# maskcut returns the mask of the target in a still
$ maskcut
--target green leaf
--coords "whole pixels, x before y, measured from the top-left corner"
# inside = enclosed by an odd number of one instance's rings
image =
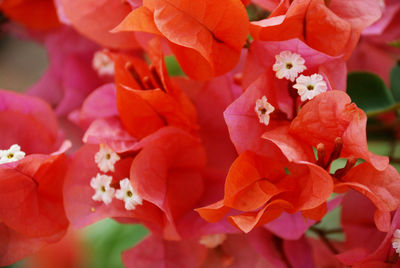
[[[395,40],[397,41],[390,42],[389,45],[395,47],[396,48],[400,48],[400,40]]]
[[[393,109],[395,106],[395,102],[391,93],[385,84],[380,77],[372,73],[366,72],[353,72],[348,75],[347,88],[347,92],[350,96],[353,102],[354,102],[362,109],[366,112],[368,116],[372,116]]]
[[[101,268],[107,268],[111,267],[116,268],[123,268],[121,257],[121,252],[132,247],[140,241],[148,232],[146,228],[141,225],[133,224],[120,224],[110,219],[101,221],[87,227],[83,230],[84,236],[92,258],[90,262],[90,267]]]
[[[372,153],[385,156],[388,156],[391,150],[391,142],[386,140],[369,140],[368,143],[368,148]]]
[[[168,73],[171,76],[183,76],[184,74],[179,64],[174,56],[168,56],[164,57]]]
[[[400,102],[400,65],[398,64],[397,63],[393,69],[392,69],[390,78],[391,84],[392,93],[394,97],[394,99],[398,102]]]

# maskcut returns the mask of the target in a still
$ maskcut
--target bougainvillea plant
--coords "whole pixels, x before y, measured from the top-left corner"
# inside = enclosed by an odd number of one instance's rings
[[[398,146],[400,138],[400,0],[62,0],[0,0],[1,33],[36,42],[48,52],[48,68],[39,80],[22,93],[0,89],[0,266],[35,267],[161,267],[165,268],[228,267],[244,268],[261,267],[399,267],[400,262],[400,155]],[[99,222],[107,222],[108,229],[92,232]],[[108,262],[116,254],[117,262]],[[94,250],[102,244],[103,251]]]

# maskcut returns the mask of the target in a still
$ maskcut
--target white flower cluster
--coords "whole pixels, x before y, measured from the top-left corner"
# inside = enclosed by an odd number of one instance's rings
[[[307,69],[305,65],[305,60],[299,54],[288,51],[284,51],[275,56],[276,60],[275,64],[273,65],[273,69],[276,73],[276,77],[279,79],[285,78],[293,82],[296,81],[296,83],[293,88],[297,89],[298,93],[301,98],[301,101],[310,100],[321,93],[326,92],[328,88],[326,83],[322,75],[318,74],[313,74],[310,76],[298,75]]]
[[[90,182],[90,186],[95,190],[95,194],[91,198],[96,201],[103,202],[107,205],[111,203],[114,197],[125,202],[125,209],[130,210],[134,210],[137,205],[142,205],[142,199],[133,188],[129,179],[130,178],[125,178],[119,182],[120,187],[121,188],[117,190],[113,187],[111,185],[113,177],[108,175],[98,173],[95,177],[93,177]],[[105,145],[101,144],[100,149],[95,155],[95,161],[99,169],[104,172],[115,172],[115,164],[120,158],[112,149]]]
[[[7,150],[0,150],[0,164],[8,163],[20,160],[24,158],[25,156],[25,152],[21,151],[20,145],[14,144]]]

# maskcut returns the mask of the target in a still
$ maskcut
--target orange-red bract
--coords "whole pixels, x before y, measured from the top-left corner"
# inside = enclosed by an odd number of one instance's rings
[[[322,94],[316,97],[302,108],[296,118],[292,121],[289,132],[294,136],[311,146],[317,147],[319,143],[323,144],[328,152],[332,152],[336,137],[342,138],[343,144],[342,157],[350,157],[361,158],[371,163],[377,169],[382,170],[386,168],[388,164],[388,158],[376,155],[368,151],[366,132],[366,125],[367,117],[365,113],[353,103],[348,95],[341,91],[334,90]]]
[[[53,267],[62,268],[73,268],[86,267],[89,263],[90,254],[86,248],[83,240],[80,236],[78,232],[74,233],[71,232],[62,239],[62,240],[55,244],[46,247],[29,258],[25,261],[24,268],[55,268]]]
[[[243,3],[239,0],[221,0],[217,1],[211,0],[196,1],[186,0],[148,0],[143,2],[143,6],[132,11],[121,23],[114,31],[141,31],[163,36],[168,40],[172,50],[186,74],[195,79],[208,79],[225,73],[232,69],[237,63],[239,59],[241,49],[247,39],[249,23],[248,19]]]
[[[2,237],[0,249],[0,265],[5,265],[10,264],[36,251],[48,243],[54,243],[63,236],[67,229],[69,223],[65,215],[63,201],[62,188],[66,167],[66,159],[65,155],[46,156],[47,155],[32,155],[26,157],[15,164],[14,163],[1,165],[0,170],[0,237]]]
[[[150,53],[150,57],[153,63],[150,67],[140,58],[125,54],[119,54],[113,53],[112,57],[115,63],[115,70],[117,106],[123,126],[133,137],[140,139],[152,133],[166,125],[173,125],[189,131],[197,129],[195,109],[187,97],[178,88],[171,84],[165,66],[164,60],[159,50],[159,43],[154,39],[149,49]]]
[[[8,17],[12,20],[17,22],[28,28],[39,30],[50,30],[56,28],[60,25],[53,1],[54,0],[6,0],[0,2],[0,11],[4,13]]]
[[[122,259],[124,266],[128,268],[139,267],[170,268],[174,267],[187,268],[198,267],[203,262],[207,255],[207,249],[198,242],[198,240],[168,241],[154,235],[150,235],[136,246],[135,247],[123,252]]]
[[[61,144],[60,133],[56,116],[50,106],[40,98],[28,96],[5,90],[0,90],[0,124],[5,131],[0,132],[0,148],[5,149],[14,144],[18,144],[26,154],[40,153],[47,154],[51,153],[57,150]]]
[[[354,1],[342,0],[335,0],[329,1],[325,0],[283,0],[280,4],[272,13],[268,19],[261,21],[252,23],[251,28],[251,35],[255,40],[272,41],[288,40],[294,38],[299,38],[313,48],[333,56],[345,54],[348,58],[359,40],[361,31],[380,18],[381,15],[380,4],[378,0],[358,0]]]
[[[390,212],[397,209],[400,203],[400,177],[394,166],[388,165],[386,169],[382,171],[376,170],[370,163],[363,163],[353,168],[343,177],[342,182],[335,184],[335,190],[340,190],[347,187],[352,188],[370,199],[377,209],[374,216],[375,224],[379,230],[387,232],[390,228]]]
[[[163,234],[164,238],[174,240],[181,238],[176,226],[177,222],[187,213],[193,213],[193,210],[200,201],[205,191],[204,180],[202,173],[206,160],[205,152],[199,140],[181,130],[171,127],[167,127],[160,130],[155,134],[143,140],[146,144],[133,161],[131,166],[130,173],[131,181],[139,195],[145,200],[159,207],[164,213],[165,225]]]
[[[103,46],[118,49],[132,49],[139,48],[139,46],[134,35],[126,33],[111,34],[110,30],[114,28],[131,10],[131,6],[127,2],[123,1],[95,0],[60,0],[61,7],[72,26],[83,35]]]
[[[397,208],[400,203],[400,177],[392,165],[388,165],[388,158],[371,153],[368,149],[366,134],[367,115],[354,104],[346,93],[334,90],[319,95],[304,105],[297,116],[292,122],[289,128],[282,128],[264,133],[263,138],[272,141],[288,157],[292,157],[295,162],[304,161],[314,162],[313,157],[305,157],[301,154],[294,154],[293,152],[302,152],[303,147],[323,148],[325,156],[318,154],[318,161],[325,164],[325,169],[329,170],[331,162],[339,157],[348,159],[347,168],[341,169],[342,174],[338,173],[332,174],[335,181],[335,192],[346,192],[350,187],[368,197],[376,206],[378,210],[375,214],[375,221],[378,229],[385,231],[389,228],[390,218],[389,213]],[[367,162],[355,166],[357,158]],[[332,158],[336,151],[337,155]]]
[[[213,222],[219,221],[231,208],[241,212],[237,215],[229,216],[229,219],[232,224],[245,232],[249,232],[254,228],[269,222],[280,216],[283,211],[287,211],[291,213],[302,211],[305,217],[314,218],[315,214],[306,214],[309,212],[324,206],[327,199],[333,191],[333,183],[328,173],[321,168],[313,164],[304,162],[295,164],[290,162],[282,156],[270,157],[266,157],[260,156],[250,151],[246,151],[238,157],[232,165],[229,171],[225,185],[225,193],[224,200],[218,202],[208,207],[197,209],[201,216],[208,221]],[[323,211],[316,215],[320,218],[327,212]]]
[[[140,220],[145,226],[155,226],[159,228],[158,225],[162,222],[161,211],[153,205],[147,202],[131,211],[126,210],[122,201],[114,199],[112,203],[107,205],[102,202],[97,202],[92,199],[94,192],[90,185],[90,180],[99,172],[98,167],[94,160],[94,155],[99,149],[99,145],[86,144],[79,149],[73,157],[67,172],[64,185],[64,203],[67,216],[74,228],[81,228],[107,217],[112,217],[129,219],[134,220]],[[113,181],[117,186],[119,181],[129,176],[129,172],[132,161],[132,157],[127,157],[117,162],[115,168],[115,173],[108,173],[113,176]],[[79,197],[75,194],[79,192]]]

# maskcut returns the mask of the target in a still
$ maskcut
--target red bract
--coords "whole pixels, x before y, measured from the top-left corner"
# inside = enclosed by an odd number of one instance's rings
[[[183,0],[149,0],[143,2],[143,6],[132,11],[114,31],[142,31],[165,37],[169,42],[171,49],[177,58],[184,71],[191,77],[197,79],[208,79],[225,73],[232,69],[237,63],[239,59],[241,49],[244,44],[248,34],[248,18],[244,7],[240,0],[225,0],[217,1],[209,0],[198,2]]]
[[[179,239],[182,233],[189,236],[194,235],[188,232],[189,227],[196,224],[198,228],[204,223],[199,223],[197,215],[192,211],[202,199],[206,182],[202,172],[206,161],[204,151],[199,141],[188,134],[178,129],[168,127],[162,129],[143,139],[130,149],[132,151],[121,154],[122,159],[115,165],[115,173],[106,173],[113,176],[112,186],[117,186],[122,178],[129,178],[136,192],[143,200],[143,204],[132,211],[124,210],[122,201],[115,200],[109,205],[91,200],[94,192],[90,185],[90,181],[99,171],[94,160],[94,155],[100,148],[94,145],[86,145],[75,155],[68,172],[64,188],[66,209],[68,217],[73,225],[81,227],[106,217],[124,218],[131,222],[139,220],[156,233],[169,239]],[[81,195],[77,197],[75,193],[80,188]],[[180,224],[181,220],[185,224]]]
[[[1,132],[1,149],[7,149],[14,144],[18,144],[28,156],[12,162],[0,164],[0,236],[2,242],[0,246],[0,265],[7,265],[35,252],[48,243],[53,243],[59,240],[65,233],[69,223],[65,216],[62,193],[62,187],[67,164],[66,157],[61,153],[51,155],[37,154],[54,152],[60,144],[59,135],[56,118],[50,107],[41,100],[5,91],[0,91],[1,108],[0,115],[0,123],[6,131]]]
[[[233,209],[239,211],[238,215],[229,216],[229,221],[235,226],[245,232],[249,232],[254,228],[265,224],[275,219],[281,215],[284,210],[290,213],[302,211],[305,216],[311,218],[320,218],[319,211],[314,214],[314,210],[324,205],[327,198],[331,195],[333,188],[333,184],[329,174],[319,167],[313,164],[307,163],[301,163],[297,164],[291,163],[282,156],[277,155],[268,157],[262,157],[250,152],[245,152],[238,157],[231,167],[225,185],[225,194],[224,199],[210,206],[197,209],[201,216],[208,221],[213,222],[219,221],[229,210]],[[322,215],[327,211],[325,210]]]
[[[159,207],[165,215],[166,225],[163,236],[169,239],[179,239],[180,236],[175,226],[178,221],[186,214],[192,211],[201,200],[205,190],[204,179],[202,173],[206,160],[204,150],[200,142],[187,134],[178,130],[170,129],[164,129],[164,135],[160,135],[159,139],[145,145],[143,149],[135,158],[132,164],[130,172],[130,177],[133,184],[136,188],[137,193],[144,199]]]
[[[283,268],[289,265],[296,268],[313,266],[313,262],[310,248],[305,238],[295,241],[283,241],[264,230],[259,229],[247,235],[239,234],[216,234],[207,236],[203,236],[181,241],[167,241],[159,238],[154,235],[148,237],[135,247],[123,253],[123,262],[126,267],[163,267],[167,268],[178,267],[204,267],[202,268],[215,267],[248,268],[249,267],[272,267]]]
[[[386,236],[385,232],[380,232],[376,227],[374,223],[374,213],[375,209],[374,204],[362,195],[354,191],[348,191],[350,192],[344,196],[342,204],[341,223],[346,239],[344,245],[347,250],[351,250],[359,248],[365,251],[369,251],[371,252],[375,250]]]
[[[207,167],[212,169],[221,171],[224,178],[230,166],[233,161],[237,156],[235,149],[229,137],[229,133],[226,127],[223,115],[224,110],[242,93],[241,87],[234,82],[234,78],[237,73],[241,71],[244,60],[244,55],[239,65],[230,72],[222,76],[206,81],[197,81],[185,78],[174,78],[174,80],[190,98],[196,109],[199,128],[198,133],[207,152]]]
[[[340,261],[336,259],[335,254],[324,243],[324,242],[319,239],[314,239],[310,238],[309,241],[313,251],[313,255],[316,266],[317,267],[343,268],[343,264]],[[331,243],[337,248],[339,243]]]
[[[5,265],[10,264],[38,250],[44,245],[58,241],[65,233],[68,226],[68,221],[65,215],[62,197],[62,186],[66,168],[66,161],[65,156],[59,155],[50,157],[43,155],[33,155],[20,160],[17,165],[3,164],[0,168],[0,183],[1,187],[0,202],[0,213],[1,227],[0,236],[4,238],[2,246],[0,250],[0,265]]]
[[[184,268],[197,267],[205,260],[207,248],[199,244],[197,240],[179,241],[166,241],[157,237],[152,235],[130,250],[123,253],[122,258],[125,267],[144,267],[165,268],[180,267]]]
[[[37,153],[48,154],[57,150],[61,144],[61,138],[56,117],[48,104],[38,98],[26,96],[3,90],[0,90],[0,124],[6,131],[1,131],[0,148],[7,149],[14,144],[19,144],[24,152],[27,154]]]
[[[267,81],[265,85],[266,90],[271,91],[275,94],[280,102],[284,102],[283,97],[287,95],[284,89],[287,89],[289,82],[287,79],[277,79],[273,66],[276,61],[275,56],[284,51],[289,51],[300,55],[305,61],[304,65],[308,68],[300,74],[309,75],[316,73],[322,74],[330,89],[345,90],[346,86],[346,66],[343,57],[333,57],[318,51],[314,49],[299,39],[291,39],[291,40],[276,42],[271,41],[269,42],[256,41],[252,42],[247,55],[245,66],[243,72],[243,87],[246,88],[259,77],[263,75],[266,77]]]
[[[116,92],[115,85],[110,83],[111,84],[106,84],[100,87],[91,93],[84,101],[80,109],[73,112],[69,115],[69,119],[86,130],[91,124],[91,123],[97,119],[105,118],[114,116],[118,116],[118,112],[115,100],[116,96]]]
[[[83,139],[82,139],[84,143],[93,144],[106,144],[114,151],[120,153],[129,151],[133,151],[138,149],[138,139],[134,138],[124,129],[118,116],[109,116],[111,117],[96,119],[98,120],[93,121],[85,133]]]
[[[124,1],[90,0],[69,1],[71,0],[59,0],[60,7],[72,26],[83,35],[106,47],[121,49],[134,49],[139,47],[133,34],[126,33],[113,34],[109,32],[132,10],[130,4]]]
[[[265,9],[270,11],[273,10],[279,5],[280,1],[281,0],[253,0],[250,2],[257,4],[259,6],[264,8]]]
[[[154,65],[148,66],[142,59],[128,55],[120,54],[112,54],[115,64],[115,72],[117,91],[117,105],[121,120],[127,132],[136,138],[140,139],[150,134],[166,125],[176,126],[189,131],[197,129],[195,109],[186,96],[180,89],[171,84],[165,66],[158,40],[154,39],[150,51],[150,57]]]
[[[347,190],[346,185],[366,195],[378,208],[375,217],[375,221],[379,229],[386,230],[390,219],[387,213],[396,209],[400,202],[400,177],[393,167],[388,164],[388,159],[381,156],[375,155],[368,151],[366,136],[366,114],[354,104],[350,102],[350,98],[344,93],[339,91],[330,91],[320,95],[305,105],[289,127],[282,127],[266,132],[263,137],[278,146],[285,155],[295,161],[304,161],[315,162],[314,156],[310,152],[312,147],[317,148],[318,164],[329,171],[331,162],[339,157],[348,158],[346,166],[332,174],[335,179],[335,191],[341,192]],[[354,167],[357,159],[362,159],[367,162]]]
[[[356,45],[363,29],[364,29],[380,18],[381,14],[380,8],[378,0],[359,1],[335,0],[328,1],[318,0],[283,0],[279,5],[271,14],[267,19],[252,23],[250,28],[251,34],[255,40],[271,41],[288,40],[294,38],[298,38],[306,43],[311,47],[332,56],[344,54],[348,58]]]
[[[242,81],[242,86],[246,89],[244,93],[229,106],[227,108],[224,113],[225,120],[228,127],[231,139],[239,153],[247,150],[251,150],[260,153],[267,152],[272,149],[261,140],[261,136],[264,132],[289,123],[288,118],[294,117],[294,105],[300,105],[298,94],[295,91],[296,99],[290,94],[294,83],[286,79],[277,79],[273,66],[276,60],[275,56],[284,51],[290,51],[299,55],[305,60],[305,65],[307,68],[304,72],[305,75],[311,75],[317,73],[322,75],[327,85],[327,90],[336,89],[344,90],[346,86],[345,76],[346,72],[345,62],[339,57],[332,57],[312,49],[299,40],[294,39],[289,41],[277,42],[263,42],[257,41],[252,43],[248,54],[243,72]],[[259,117],[255,111],[256,101],[264,96],[267,97],[269,103],[275,107],[275,111],[271,115],[271,119],[268,125],[259,122]],[[247,131],[242,131],[244,126]]]
[[[147,202],[133,211],[125,211],[123,202],[115,201],[106,206],[103,202],[97,202],[91,199],[95,191],[90,186],[90,182],[91,178],[96,176],[99,171],[94,159],[94,155],[99,149],[99,145],[84,145],[74,156],[67,172],[64,187],[64,200],[67,217],[75,228],[80,228],[105,218],[108,217],[133,218],[141,220],[145,223],[155,221],[158,223],[161,221],[161,214],[159,210]],[[132,161],[132,157],[127,157],[116,164],[116,172],[113,179],[113,184],[118,185],[119,181],[129,176],[129,172]],[[80,195],[75,195],[78,190]]]
[[[54,5],[53,0],[7,0],[0,3],[0,11],[4,13],[8,17],[12,20],[17,22],[28,28],[36,30],[51,30],[57,28],[60,24]]]
[[[342,221],[346,234],[349,238],[346,244],[348,246],[348,250],[336,256],[343,264],[352,266],[353,267],[397,267],[399,263],[397,254],[393,248],[392,240],[395,232],[400,226],[399,210],[397,210],[386,234],[379,232],[372,227],[373,221],[373,214],[370,206],[365,199],[363,200],[358,197],[353,195],[350,201],[357,201],[357,203],[344,202],[344,216]],[[348,207],[353,207],[357,204],[357,209],[363,208],[363,210],[368,215],[362,215],[358,219],[355,214],[349,215]]]
[[[316,224],[317,221],[308,219],[305,222],[303,214],[300,212],[293,214],[291,214],[284,212],[280,217],[273,221],[265,225],[264,228],[283,239],[292,240],[297,240],[301,238],[305,233],[312,225]],[[338,197],[327,202],[327,207],[328,213],[333,210],[337,208],[341,204],[342,198]]]
[[[268,126],[260,123],[254,108],[258,99],[265,95],[274,107],[278,107],[276,99],[274,97],[274,92],[265,89],[266,81],[265,75],[258,79],[238,98],[224,111],[224,117],[229,130],[230,138],[239,154],[247,150],[251,150],[260,154],[268,154],[275,149],[261,139],[262,134],[268,129],[272,129],[279,126],[289,124],[286,120],[286,115],[278,115],[276,120],[272,117]],[[286,88],[282,90],[287,90]]]
[[[49,58],[49,67],[39,81],[28,90],[28,94],[40,97],[47,101],[52,105],[56,106],[56,113],[59,115],[65,115],[77,108],[81,105],[86,96],[102,83],[104,79],[100,78],[92,66],[94,52],[99,49],[97,45],[85,38],[79,35],[76,31],[69,27],[61,27],[56,31],[49,34],[44,37],[44,42]]]
[[[377,228],[383,231],[388,231],[390,227],[390,211],[396,210],[400,202],[399,195],[400,197],[400,176],[394,167],[390,165],[383,171],[376,170],[371,164],[363,163],[351,169],[342,179],[343,182],[340,182],[335,185],[337,191],[341,191],[345,186],[352,188],[366,196],[374,203],[378,210],[376,211],[374,217]]]
[[[367,117],[365,113],[354,104],[346,93],[338,91],[331,91],[318,96],[303,107],[298,115],[293,121],[290,126],[289,133],[300,139],[307,144],[316,148],[321,142],[327,152],[327,157],[333,152],[337,138],[341,139],[343,144],[343,148],[340,156],[347,158],[360,158],[365,160],[374,166],[377,170],[384,170],[388,164],[388,158],[376,155],[368,151],[366,132],[366,125]]]
[[[44,268],[52,268],[56,267],[63,268],[68,268],[83,267],[89,264],[88,257],[88,253],[84,246],[83,238],[79,237],[78,232],[67,234],[62,240],[55,244],[46,247],[26,260],[24,263],[24,267],[29,268],[35,268],[39,267]]]

